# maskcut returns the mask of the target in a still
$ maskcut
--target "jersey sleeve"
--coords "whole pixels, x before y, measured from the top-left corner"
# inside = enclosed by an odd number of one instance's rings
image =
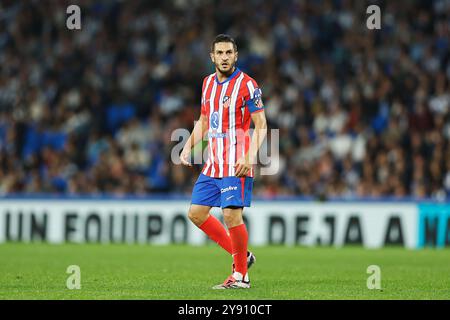
[[[245,104],[251,113],[262,111],[264,109],[264,105],[262,99],[262,91],[259,87],[257,83],[253,79],[249,79],[246,84],[244,100],[245,100]]]
[[[201,104],[201,115],[206,116],[207,116],[206,104],[204,102],[202,97]]]
[[[206,83],[206,81],[207,77],[205,77],[203,81],[202,87],[201,98],[201,115],[202,115],[206,116],[207,114],[206,105],[204,100],[204,96],[206,88],[205,89]]]

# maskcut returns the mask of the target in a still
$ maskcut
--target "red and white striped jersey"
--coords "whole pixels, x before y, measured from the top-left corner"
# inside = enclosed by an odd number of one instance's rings
[[[250,138],[249,131],[251,119],[251,113],[263,111],[264,108],[261,97],[262,93],[255,80],[237,68],[232,75],[223,82],[219,82],[215,73],[208,76],[203,80],[201,107],[201,114],[207,117],[208,121],[208,159],[203,168],[202,173],[208,176],[216,178],[226,177],[235,175],[235,171],[234,166],[237,160],[242,157],[247,153],[250,146]],[[253,167],[247,176],[253,177]]]

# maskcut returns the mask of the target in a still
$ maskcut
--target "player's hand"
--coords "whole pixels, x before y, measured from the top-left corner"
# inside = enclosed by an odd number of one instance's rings
[[[248,160],[244,158],[240,158],[236,163],[234,166],[235,170],[235,176],[238,177],[245,177],[250,172],[251,166]]]
[[[184,150],[184,148],[180,156],[181,163],[186,166],[191,167],[192,167],[192,164],[189,162],[190,158],[190,150]]]

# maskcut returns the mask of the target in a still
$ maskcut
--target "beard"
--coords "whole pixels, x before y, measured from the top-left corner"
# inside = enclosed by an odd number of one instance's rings
[[[235,68],[235,63],[229,63],[225,66],[222,65],[222,63],[217,64],[217,62],[215,65],[217,70],[222,74],[227,77],[231,75],[234,72]]]

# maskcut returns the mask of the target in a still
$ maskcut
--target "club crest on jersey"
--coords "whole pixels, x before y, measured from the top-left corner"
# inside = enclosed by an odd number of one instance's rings
[[[229,96],[225,96],[223,99],[223,107],[225,108],[229,108],[231,101],[230,97]]]
[[[257,108],[261,108],[263,107],[262,96],[262,92],[260,88],[256,88],[254,92],[254,96],[253,98],[254,104]]]
[[[212,113],[210,120],[210,127],[215,130],[217,130],[219,126],[219,113],[216,111]]]

